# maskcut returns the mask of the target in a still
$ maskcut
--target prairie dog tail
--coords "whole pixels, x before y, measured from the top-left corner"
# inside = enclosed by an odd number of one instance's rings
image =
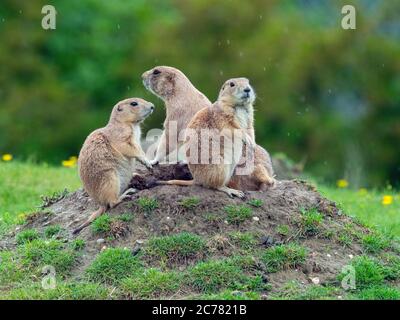
[[[91,214],[87,221],[85,222],[71,232],[75,235],[76,234],[77,234],[83,229],[92,223],[95,219],[101,215],[106,212],[107,208],[105,206],[101,206],[98,210]]]
[[[194,180],[169,180],[167,181],[158,181],[157,184],[162,185],[173,185],[186,186],[190,186],[194,185]]]

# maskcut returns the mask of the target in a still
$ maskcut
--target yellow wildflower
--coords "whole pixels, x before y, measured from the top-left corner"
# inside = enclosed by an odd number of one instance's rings
[[[384,195],[382,199],[382,205],[389,205],[393,203],[393,196],[389,195]]]
[[[77,162],[78,161],[78,157],[74,156],[72,156],[68,159],[71,161]]]
[[[7,162],[12,160],[13,158],[14,157],[10,154],[5,154],[2,156],[2,160]]]
[[[343,179],[341,179],[337,181],[337,187],[340,188],[347,188],[349,184],[347,180]]]
[[[67,160],[63,160],[62,162],[62,166],[64,167],[71,168],[75,167],[76,163],[75,161]]]

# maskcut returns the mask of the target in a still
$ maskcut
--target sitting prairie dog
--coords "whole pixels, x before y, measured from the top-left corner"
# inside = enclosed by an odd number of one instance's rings
[[[230,196],[245,197],[242,191],[230,188],[227,186],[233,174],[242,152],[244,145],[250,146],[250,149],[254,149],[253,137],[249,134],[248,125],[250,118],[250,110],[255,99],[254,92],[246,78],[236,78],[226,81],[221,90],[217,101],[210,107],[204,108],[197,113],[190,122],[188,126],[188,134],[195,133],[195,137],[189,138],[187,142],[188,151],[196,150],[199,156],[205,153],[209,153],[210,149],[206,150],[210,145],[208,140],[206,144],[202,143],[202,129],[204,135],[204,129],[216,132],[222,137],[232,137],[235,131],[240,133],[240,139],[234,142],[232,149],[238,148],[239,157],[232,156],[236,150],[225,150],[226,139],[221,145],[217,152],[220,159],[220,163],[214,163],[210,161],[206,163],[195,163],[190,157],[188,160],[188,165],[193,177],[192,181],[181,180],[159,181],[160,184],[179,185],[199,185],[222,191]],[[213,152],[212,157],[217,156]]]
[[[91,133],[87,138],[80,152],[78,163],[80,177],[84,188],[91,198],[99,204],[100,208],[91,215],[88,220],[73,231],[74,234],[78,233],[95,219],[102,214],[108,209],[114,207],[120,203],[131,193],[135,192],[135,189],[127,189],[130,181],[134,174],[135,164],[135,159],[144,165],[149,169],[153,168],[143,152],[140,143],[140,136],[141,134],[140,123],[154,111],[154,104],[139,98],[130,98],[119,102],[113,108],[109,122],[104,128],[98,129]]]
[[[163,100],[166,108],[166,118],[164,122],[164,131],[160,138],[155,157],[151,162],[154,165],[164,160],[169,156],[169,163],[180,162],[184,160],[184,156],[178,152],[183,143],[179,138],[184,136],[184,131],[192,118],[200,109],[213,105],[204,94],[197,90],[183,72],[175,68],[167,66],[158,66],[147,71],[142,74],[143,83],[147,90],[148,90]]]

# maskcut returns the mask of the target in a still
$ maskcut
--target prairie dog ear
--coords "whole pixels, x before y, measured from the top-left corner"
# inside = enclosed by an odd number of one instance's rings
[[[118,112],[119,111],[122,111],[123,109],[121,105],[119,104],[117,107]]]

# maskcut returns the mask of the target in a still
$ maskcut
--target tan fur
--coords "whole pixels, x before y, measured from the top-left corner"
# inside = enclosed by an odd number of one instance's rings
[[[198,111],[205,107],[213,105],[204,94],[197,90],[183,72],[175,68],[166,66],[158,66],[143,73],[142,77],[145,87],[151,92],[156,95],[164,101],[166,109],[166,117],[164,123],[164,131],[160,139],[155,158],[152,160],[152,164],[156,164],[161,161],[165,160],[168,155],[176,155],[178,161],[183,160],[181,155],[177,155],[177,150],[182,146],[183,142],[179,141],[176,145],[179,136],[184,137],[184,132],[189,122]],[[177,134],[169,130],[171,122],[177,123]],[[174,159],[169,159],[171,164]],[[169,146],[169,141],[173,142]]]
[[[248,133],[249,112],[248,108],[252,108],[252,104],[254,100],[254,94],[249,94],[244,91],[251,90],[248,80],[245,78],[235,78],[227,81],[222,88],[217,101],[213,106],[202,109],[195,115],[188,125],[188,129],[192,130],[196,134],[195,138],[189,136],[187,142],[189,151],[198,148],[197,152],[200,156],[209,146],[208,142],[205,146],[201,144],[201,129],[215,130],[220,134],[227,137],[232,134],[234,130],[240,130],[242,134],[242,139],[237,148],[241,154],[244,144],[247,144],[250,148],[254,148],[253,139]],[[243,197],[245,195],[241,191],[226,187],[226,185],[229,181],[237,164],[234,158],[229,157],[232,162],[226,163],[224,161],[227,156],[224,149],[224,141],[223,139],[219,151],[219,155],[222,161],[218,164],[206,163],[194,163],[189,154],[188,165],[193,177],[193,184],[200,185],[224,192],[231,196]],[[173,181],[169,181],[168,184],[177,184],[182,185],[182,181],[177,180]]]
[[[98,129],[91,133],[87,138],[80,152],[78,163],[80,177],[84,188],[92,199],[100,205],[100,209],[93,213],[86,222],[73,231],[77,233],[92,222],[96,218],[108,209],[117,206],[127,195],[127,193],[136,191],[133,189],[126,190],[134,173],[135,165],[135,159],[151,170],[151,165],[147,159],[140,145],[140,124],[145,118],[151,114],[154,108],[153,104],[142,99],[136,98],[130,98],[117,103],[113,108],[109,122],[104,128]],[[132,103],[137,105],[132,107]]]

